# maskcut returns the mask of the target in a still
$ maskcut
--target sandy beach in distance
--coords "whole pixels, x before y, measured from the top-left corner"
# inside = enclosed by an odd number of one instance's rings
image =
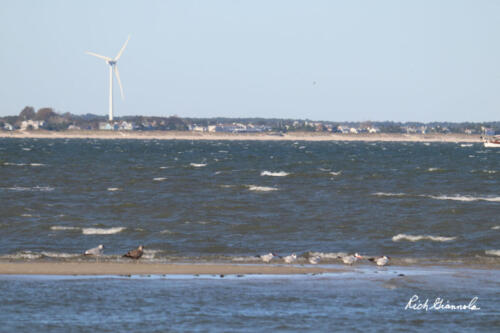
[[[386,133],[370,134],[346,134],[315,132],[292,132],[284,134],[274,133],[217,133],[182,131],[148,131],[144,132],[136,131],[63,131],[59,132],[53,131],[38,130],[36,131],[6,131],[0,132],[0,138],[30,138],[71,139],[138,139],[146,140],[150,139],[161,140],[232,140],[289,141],[364,141],[403,142],[481,142],[480,135],[452,134],[401,134],[397,133],[391,134]]]
[[[0,262],[0,275],[142,275],[146,274],[165,275],[193,275],[197,274],[204,275],[232,275],[265,274],[279,275],[328,273],[343,272],[348,271],[348,268],[330,268],[306,266],[261,265],[212,264],[166,264],[133,262],[127,263],[111,263],[107,262],[103,263],[95,262],[91,263],[87,262],[83,263],[78,262]]]

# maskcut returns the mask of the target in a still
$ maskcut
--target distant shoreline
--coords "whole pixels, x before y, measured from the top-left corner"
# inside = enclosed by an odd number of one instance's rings
[[[219,133],[180,131],[147,131],[143,132],[135,131],[50,131],[38,130],[36,131],[22,131],[0,132],[0,138],[27,138],[50,139],[113,139],[158,140],[203,140],[254,141],[366,141],[373,142],[377,141],[388,142],[459,142],[476,143],[481,142],[480,135],[452,134],[390,134],[386,133],[370,134],[346,134],[311,132],[292,132],[284,134],[274,133]]]

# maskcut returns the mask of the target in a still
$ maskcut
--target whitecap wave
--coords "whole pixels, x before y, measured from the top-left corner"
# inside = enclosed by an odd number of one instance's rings
[[[86,235],[102,235],[115,234],[120,232],[126,229],[125,227],[115,227],[111,228],[107,228],[109,229],[101,228],[82,228],[82,233]]]
[[[46,192],[53,191],[54,189],[53,187],[45,186],[26,187],[22,187],[14,186],[16,187],[12,187],[8,188],[8,190],[17,191],[31,191],[35,192],[37,191],[42,192]]]
[[[142,258],[145,259],[154,259],[157,253],[161,251],[162,250],[148,249],[144,249],[143,252]]]
[[[500,230],[500,225],[498,226],[494,226],[490,229],[495,230]]]
[[[450,200],[466,202],[481,201],[496,202],[500,202],[500,197],[498,196],[494,197],[494,196],[485,197],[487,196],[479,196],[457,195],[452,196],[448,195],[438,195],[440,196],[432,195],[423,195],[423,196],[434,199],[439,200]]]
[[[157,177],[152,179],[155,181],[156,181],[160,182],[163,181],[167,179],[166,177]]]
[[[13,254],[9,254],[0,256],[0,258],[11,259],[24,259],[31,260],[38,259],[42,258],[42,254],[30,251],[21,251]]]
[[[258,186],[251,185],[247,187],[250,189],[248,190],[253,191],[264,192],[275,191],[278,189],[274,187]]]
[[[262,171],[260,175],[263,176],[281,177],[287,176],[290,174],[284,171],[275,172],[269,171]]]
[[[56,231],[74,230],[78,230],[80,229],[79,227],[65,226],[51,226],[50,229]]]
[[[434,167],[430,167],[432,168],[428,168],[427,171],[430,172],[442,172],[446,171],[445,169]]]
[[[45,164],[39,163],[30,163],[30,166],[37,167],[41,166],[45,166]]]
[[[54,258],[72,258],[80,256],[80,254],[63,253],[53,252],[48,252],[42,251],[41,254],[42,256]]]
[[[471,147],[474,145],[472,144],[466,144],[462,143],[461,145],[460,143],[460,147]]]
[[[117,191],[121,190],[119,189],[121,188],[111,187],[109,188],[107,188],[107,190],[112,192]]]
[[[342,173],[342,171],[335,172],[333,171],[329,173],[334,176],[340,176]]]
[[[487,255],[500,256],[500,250],[486,250],[485,253]]]
[[[204,163],[190,163],[190,166],[195,167],[204,167],[208,164]]]
[[[457,238],[455,237],[434,236],[432,235],[415,235],[399,234],[392,237],[392,241],[397,242],[405,240],[408,241],[414,242],[424,240],[428,240],[438,242],[448,242],[453,241]]]
[[[400,197],[405,196],[405,193],[399,193],[383,192],[377,192],[372,194],[372,195],[379,196],[396,197]]]

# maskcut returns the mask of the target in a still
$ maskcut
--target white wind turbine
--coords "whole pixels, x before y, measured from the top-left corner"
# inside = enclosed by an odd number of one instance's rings
[[[109,122],[113,121],[113,72],[114,72],[118,82],[122,99],[124,98],[123,90],[121,82],[117,65],[117,62],[121,56],[127,45],[130,38],[129,35],[126,41],[118,53],[115,58],[111,58],[104,56],[91,52],[85,52],[88,54],[99,58],[105,60],[110,67],[109,70]]]

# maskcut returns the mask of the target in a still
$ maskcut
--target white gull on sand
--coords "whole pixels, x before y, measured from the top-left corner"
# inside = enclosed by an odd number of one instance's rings
[[[338,258],[342,259],[343,263],[346,264],[351,265],[355,263],[358,259],[362,259],[362,257],[357,253],[353,254],[355,255],[339,256]]]
[[[84,252],[84,255],[88,255],[99,256],[103,254],[104,247],[101,243],[100,245],[94,248],[89,249]]]
[[[283,257],[283,261],[284,259],[285,263],[288,263],[289,264],[293,262],[297,259],[297,256],[294,252],[293,254]]]
[[[262,260],[262,261],[268,263],[266,262],[270,262],[273,258],[275,256],[277,256],[273,253],[267,253],[269,254],[262,255],[258,255],[256,256]]]
[[[379,256],[381,257],[369,258],[368,259],[368,260],[373,262],[378,266],[384,266],[388,264],[390,259],[390,257],[386,256]]]

